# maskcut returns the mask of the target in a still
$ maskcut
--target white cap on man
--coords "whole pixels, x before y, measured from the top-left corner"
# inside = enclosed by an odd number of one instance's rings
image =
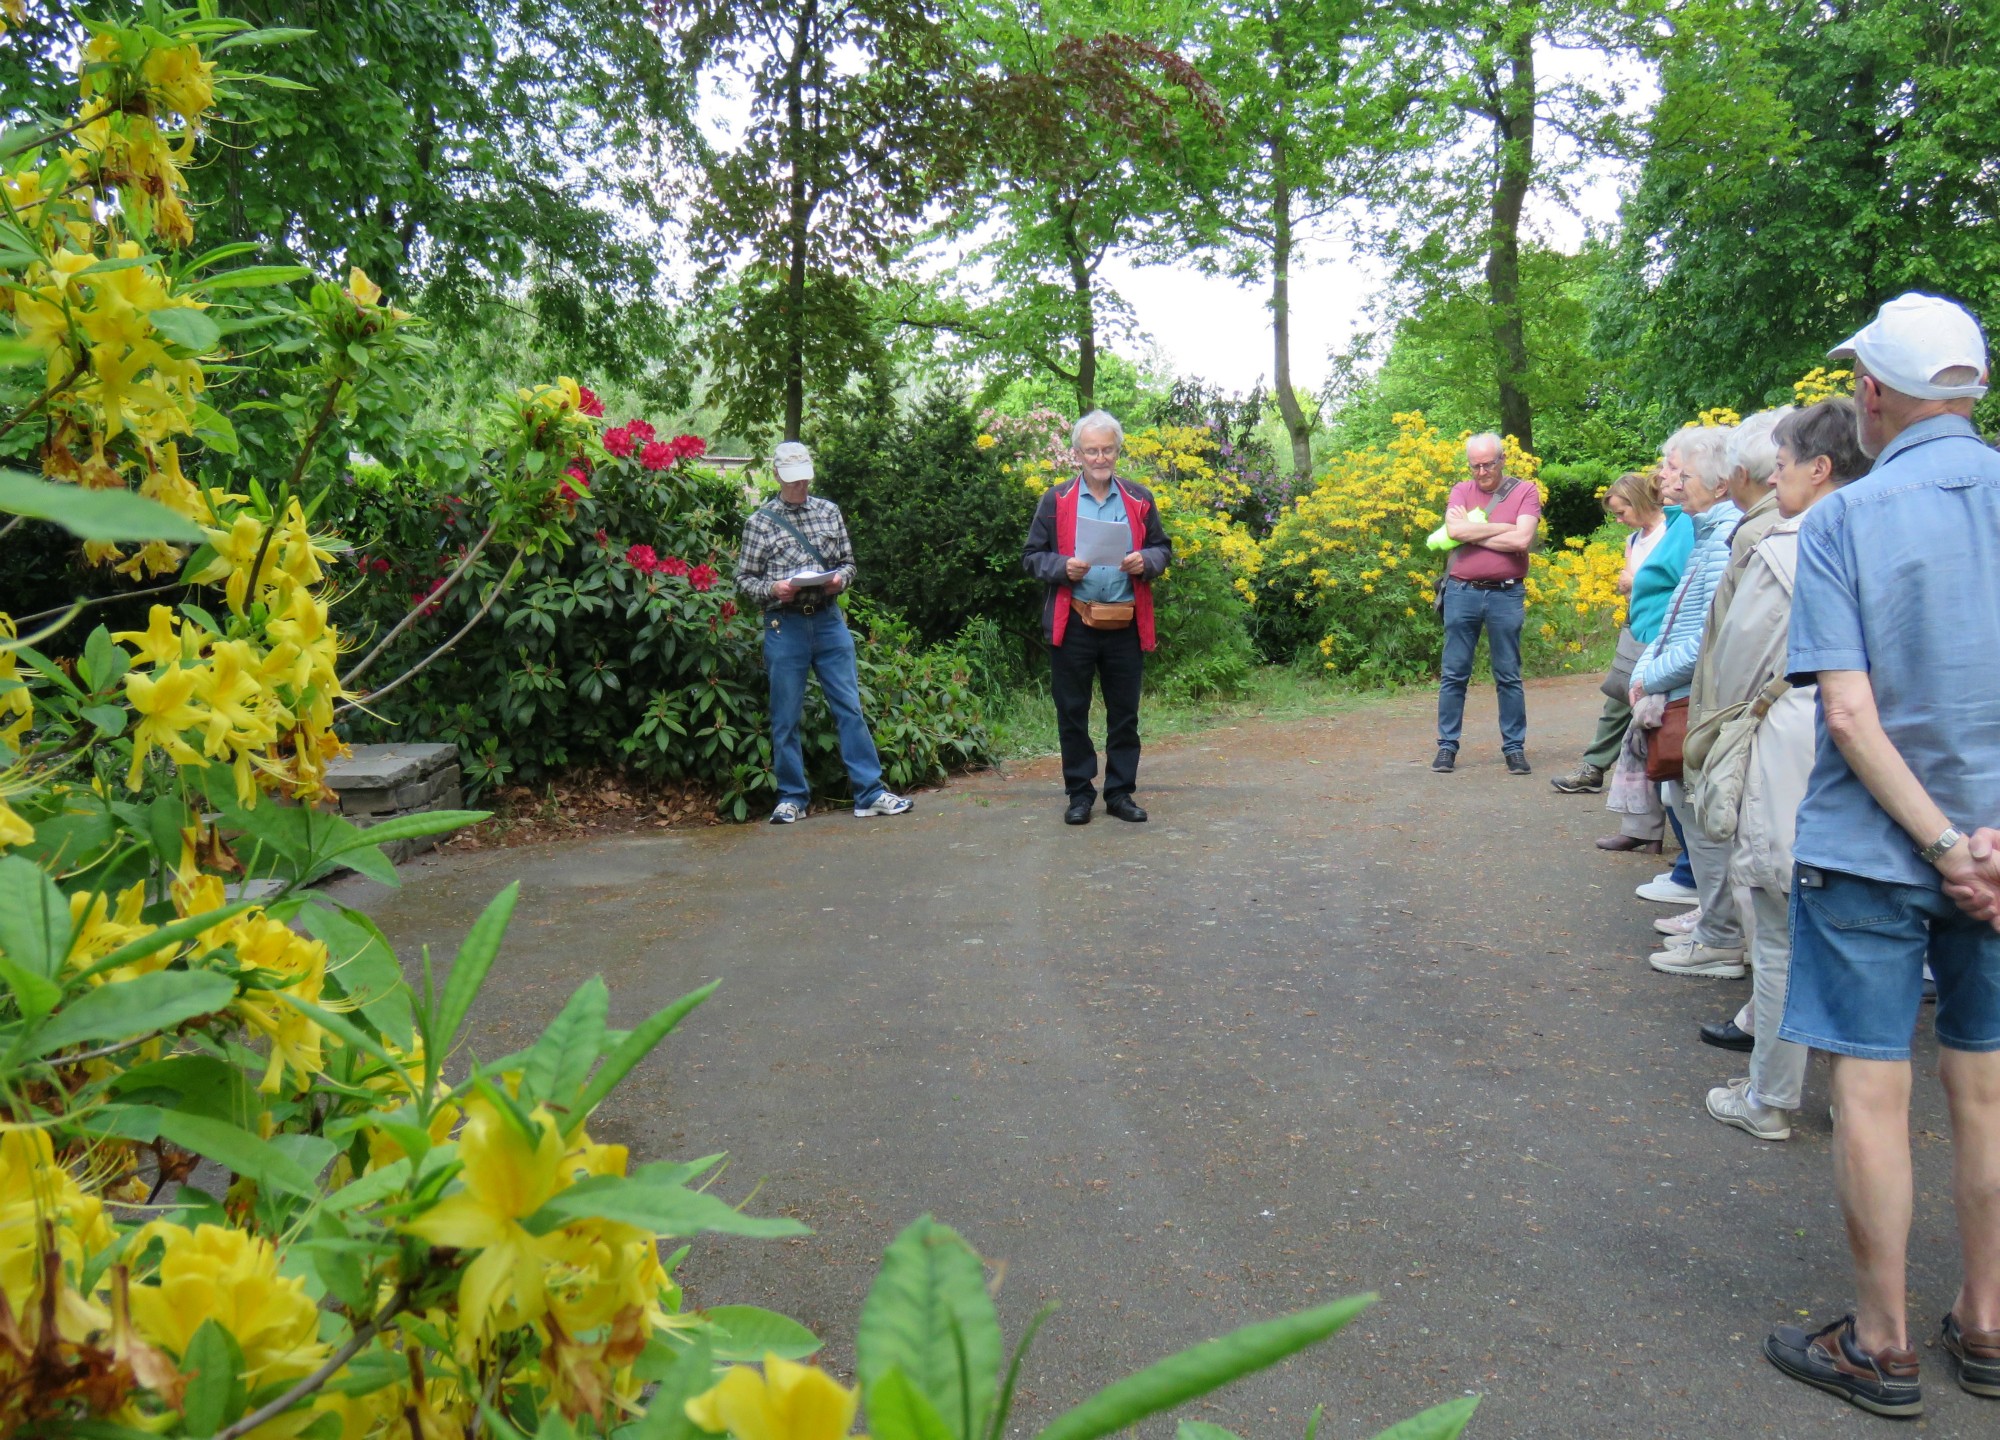
[[[784,441],[777,446],[773,455],[775,471],[780,482],[788,484],[809,481],[815,477],[811,452],[803,443],[796,441]]]
[[[1873,321],[1828,353],[1830,358],[1858,358],[1883,386],[1918,400],[1980,399],[1987,392],[1987,351],[1978,323],[1968,311],[1946,298],[1910,291],[1884,304]],[[1953,368],[1969,370],[1978,378],[1970,383],[1938,384],[1935,377]]]

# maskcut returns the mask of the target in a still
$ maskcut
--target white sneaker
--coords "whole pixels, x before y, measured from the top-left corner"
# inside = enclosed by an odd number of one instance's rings
[[[1686,947],[1673,947],[1649,956],[1649,963],[1655,970],[1665,974],[1718,978],[1742,978],[1747,972],[1743,949],[1718,949],[1690,942]]]
[[[914,803],[906,798],[884,790],[867,806],[856,805],[853,813],[858,818],[899,815],[912,809]]]
[[[1695,888],[1681,885],[1673,881],[1670,874],[1637,886],[1634,892],[1639,898],[1660,903],[1690,905],[1698,903],[1699,893]]]
[[[796,802],[787,800],[778,802],[769,818],[769,823],[776,825],[795,823],[805,815],[806,807]]]
[[[1753,1103],[1749,1097],[1749,1080],[1743,1077],[1709,1090],[1706,1099],[1706,1107],[1711,1116],[1722,1123],[1741,1129],[1757,1138],[1768,1141],[1785,1141],[1791,1135],[1789,1112]]]
[[[1683,936],[1691,934],[1702,917],[1703,911],[1700,905],[1679,915],[1655,919],[1652,923],[1655,930],[1669,936]]]
[[[1649,962],[1660,959],[1683,956],[1695,946],[1692,935],[1669,937],[1660,942],[1660,949],[1648,957]]]

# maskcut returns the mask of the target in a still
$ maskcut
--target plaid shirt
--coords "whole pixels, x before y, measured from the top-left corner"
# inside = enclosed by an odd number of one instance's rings
[[[852,585],[856,572],[853,550],[839,507],[831,501],[809,493],[803,505],[791,506],[776,498],[754,511],[746,525],[734,579],[738,593],[765,608],[779,603],[774,592],[776,583],[799,571],[817,571],[823,566],[776,518],[780,512],[817,547],[826,567],[838,573],[843,590]]]

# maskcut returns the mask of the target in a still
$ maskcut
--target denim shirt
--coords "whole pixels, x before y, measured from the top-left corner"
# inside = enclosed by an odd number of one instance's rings
[[[1116,566],[1092,566],[1072,588],[1073,598],[1089,603],[1130,603],[1135,593],[1132,578]],[[1107,500],[1101,505],[1092,494],[1088,484],[1080,479],[1077,485],[1077,515],[1079,519],[1092,519],[1127,526],[1128,519],[1122,491],[1114,478]]]
[[[1870,474],[1836,491],[1808,510],[1802,524],[1787,665],[1794,683],[1808,682],[1824,671],[1868,672],[1883,729],[1926,790],[1955,826],[2000,825],[2000,685],[1995,684],[1995,657],[2000,655],[2000,459],[1965,418],[1947,415],[1918,421],[1885,447]],[[1817,719],[1815,766],[1798,817],[1796,856],[1800,863],[1874,879],[1938,890],[1941,879],[1856,776],[1828,735],[1822,706]]]

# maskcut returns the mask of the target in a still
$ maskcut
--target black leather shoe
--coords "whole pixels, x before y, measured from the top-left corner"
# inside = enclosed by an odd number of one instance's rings
[[[1532,771],[1523,751],[1517,749],[1504,751],[1505,766],[1510,775],[1530,775]]]
[[[1064,815],[1064,823],[1071,825],[1083,825],[1090,822],[1094,800],[1079,800],[1070,804]]]
[[[1700,1038],[1703,1043],[1726,1050],[1748,1052],[1754,1050],[1754,1036],[1742,1030],[1732,1018],[1721,1023],[1707,1023],[1700,1026]]]
[[[1106,801],[1106,812],[1119,820],[1134,823],[1142,823],[1148,820],[1147,812],[1128,796],[1121,796]]]
[[[1433,772],[1440,773],[1450,773],[1454,770],[1456,750],[1450,748],[1440,747],[1430,767]]]

